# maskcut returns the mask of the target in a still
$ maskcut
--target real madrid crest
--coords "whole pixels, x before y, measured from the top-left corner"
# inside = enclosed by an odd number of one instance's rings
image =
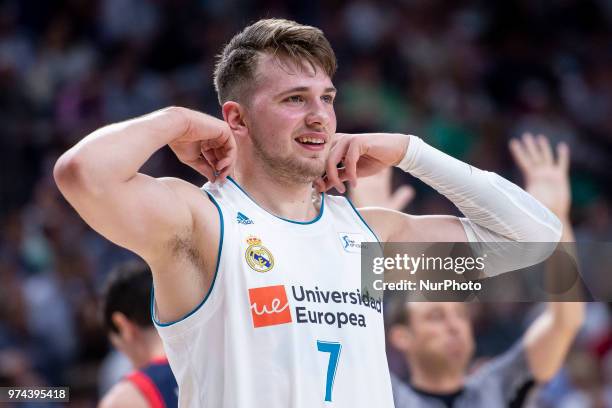
[[[274,265],[274,259],[272,253],[267,248],[263,246],[261,241],[258,237],[250,236],[246,240],[249,245],[246,250],[245,257],[248,264],[251,268],[257,272],[264,273],[272,269]]]

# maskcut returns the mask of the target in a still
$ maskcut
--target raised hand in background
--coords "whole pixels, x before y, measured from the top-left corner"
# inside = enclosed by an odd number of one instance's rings
[[[570,152],[568,146],[563,141],[556,146],[556,156],[547,138],[541,134],[536,137],[526,132],[521,139],[513,139],[510,143],[510,151],[523,176],[525,183],[525,189],[554,213],[564,224],[569,224],[569,214],[571,203],[571,195],[569,177],[569,170]]]

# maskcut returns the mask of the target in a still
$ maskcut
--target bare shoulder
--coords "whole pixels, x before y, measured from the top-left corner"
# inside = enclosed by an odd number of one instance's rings
[[[397,211],[379,207],[367,207],[357,209],[365,220],[374,230],[382,242],[463,242],[467,239],[460,220],[456,217],[447,215],[430,215],[420,216],[408,214]]]
[[[114,385],[99,403],[98,408],[128,408],[126,407],[135,408],[149,408],[149,405],[147,401],[140,391],[129,381],[124,380]]]

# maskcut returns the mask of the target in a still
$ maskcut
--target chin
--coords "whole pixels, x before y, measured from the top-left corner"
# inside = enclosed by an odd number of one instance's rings
[[[304,184],[313,182],[320,177],[322,173],[317,174],[315,175],[311,173],[307,173],[304,172],[296,174],[294,178],[296,182],[300,183],[304,183]]]
[[[312,163],[312,158],[309,163],[303,160],[300,160],[298,165],[295,168],[295,173],[298,178],[304,179],[311,182],[322,176],[325,172],[325,162],[320,160],[320,163]]]
[[[323,175],[325,170],[326,158],[322,155],[318,155],[314,157],[305,157],[297,154],[285,155],[273,155],[264,150],[255,149],[254,152],[267,168],[271,174],[283,181],[293,184],[304,184],[311,183]]]

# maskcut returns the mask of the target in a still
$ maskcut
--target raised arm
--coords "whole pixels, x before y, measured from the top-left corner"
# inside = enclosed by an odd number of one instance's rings
[[[166,144],[170,144],[180,160],[214,180],[213,165],[224,178],[232,167],[236,149],[233,138],[225,122],[198,112],[175,107],[164,109],[138,118],[100,128],[86,137],[60,157],[54,169],[54,176],[61,193],[91,227],[111,241],[140,255],[152,268],[158,303],[164,305],[164,315],[179,315],[193,303],[197,304],[207,287],[206,279],[199,279],[203,286],[194,289],[193,275],[201,272],[193,264],[203,261],[187,255],[194,244],[203,244],[215,254],[218,240],[218,216],[215,208],[197,187],[178,179],[156,179],[137,172],[151,155]],[[198,242],[200,235],[210,237],[208,242]],[[196,234],[196,226],[202,226],[197,231],[207,234]],[[208,257],[205,250],[202,257]],[[209,157],[219,157],[215,161]]]
[[[512,154],[524,177],[526,185],[526,190],[554,212],[563,223],[563,234],[561,240],[565,242],[573,242],[574,238],[569,215],[571,198],[568,174],[569,162],[569,149],[564,143],[557,145],[557,157],[556,160],[547,139],[541,135],[535,139],[527,133],[521,141],[513,140],[510,145]],[[535,379],[543,383],[552,378],[560,368],[577,333],[584,319],[585,304],[581,302],[548,302],[545,311],[530,326],[523,339],[528,363]],[[554,275],[555,270],[548,270],[555,267],[555,259],[547,262],[547,271]]]
[[[550,211],[530,195],[517,186],[496,174],[478,169],[447,155],[428,145],[418,137],[394,134],[363,134],[359,135],[341,135],[331,151],[327,169],[327,180],[317,182],[317,188],[322,189],[336,187],[343,191],[342,181],[348,180],[353,184],[357,183],[357,178],[375,173],[387,166],[395,165],[423,181],[445,196],[456,205],[466,218],[447,216],[411,216],[382,208],[364,209],[360,212],[384,241],[407,242],[469,242],[473,250],[480,256],[487,254],[487,274],[494,274],[526,267],[542,261],[551,253],[561,234],[561,223]],[[529,246],[517,244],[525,242],[549,242],[551,245]],[[511,256],[517,249],[521,250],[521,259]],[[344,168],[337,170],[336,163],[344,162]],[[500,241],[506,245],[497,245]]]

